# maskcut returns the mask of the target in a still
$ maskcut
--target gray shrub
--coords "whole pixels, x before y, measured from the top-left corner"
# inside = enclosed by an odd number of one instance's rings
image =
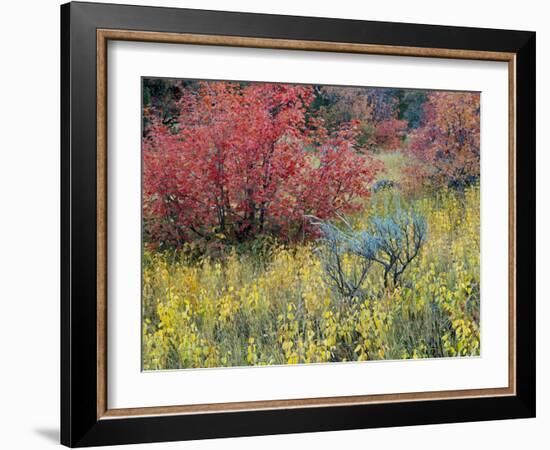
[[[377,216],[372,218],[364,229],[356,230],[343,218],[341,227],[329,222],[313,218],[312,223],[319,227],[321,234],[316,251],[320,258],[325,272],[331,283],[344,298],[352,298],[362,294],[362,286],[374,264],[379,264],[383,269],[384,288],[394,287],[400,283],[400,278],[410,264],[418,255],[427,235],[427,224],[425,218],[413,211],[405,211],[400,208],[384,217]],[[351,267],[345,268],[343,262],[346,255],[354,261]]]

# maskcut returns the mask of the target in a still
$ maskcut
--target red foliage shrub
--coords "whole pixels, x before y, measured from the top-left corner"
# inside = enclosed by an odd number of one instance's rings
[[[427,177],[434,186],[443,185],[462,187],[476,181],[479,177],[480,169],[480,98],[478,93],[444,92],[431,92],[424,106],[424,115],[421,126],[412,136],[409,148],[411,154],[417,158],[422,167],[413,169],[418,176]]]
[[[400,149],[403,145],[403,139],[407,130],[408,125],[407,120],[389,119],[378,123],[375,130],[374,139],[377,147],[389,151]]]
[[[242,241],[261,233],[271,233],[289,239],[305,226],[305,214],[326,218],[359,209],[361,200],[369,195],[368,187],[379,166],[368,157],[356,152],[357,122],[345,124],[330,134],[319,119],[306,120],[306,108],[313,99],[312,87],[263,83],[243,84],[224,82],[203,82],[185,90],[178,104],[179,115],[176,125],[168,126],[153,117],[147,134],[143,139],[143,210],[145,238],[154,245],[177,245],[189,240],[222,235],[229,240]]]

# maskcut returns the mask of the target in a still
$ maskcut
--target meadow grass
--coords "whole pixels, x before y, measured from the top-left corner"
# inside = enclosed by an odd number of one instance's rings
[[[391,152],[382,152],[376,155],[375,158],[383,163],[384,168],[377,176],[378,180],[382,179],[386,179],[397,182],[402,178],[403,168],[412,161],[412,158],[406,154],[400,151],[393,151]]]
[[[263,253],[230,251],[226,257],[190,259],[183,255],[145,251],[143,261],[142,319],[143,369],[148,370],[230,366],[292,364],[480,355],[479,222],[479,187],[475,186],[460,192],[444,189],[409,201],[396,188],[374,194],[362,213],[350,218],[354,228],[362,229],[371,217],[382,214],[396,201],[422,214],[427,219],[427,239],[418,256],[405,271],[398,286],[385,287],[381,268],[373,267],[364,281],[362,295],[345,300],[330,283],[315,248],[316,241],[290,245],[273,244]],[[388,179],[396,177],[404,161],[400,153],[384,156],[387,173],[382,176]],[[346,258],[343,270],[351,270],[352,260]]]

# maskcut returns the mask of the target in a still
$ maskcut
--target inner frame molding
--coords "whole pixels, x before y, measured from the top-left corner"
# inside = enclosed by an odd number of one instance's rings
[[[202,414],[228,412],[304,408],[434,400],[512,396],[516,395],[516,84],[516,53],[503,52],[396,46],[332,42],[258,38],[231,36],[154,32],[108,29],[96,29],[96,83],[97,157],[96,161],[97,179],[97,319],[97,419],[113,419],[126,417],[189,414]],[[509,104],[508,119],[509,128],[508,137],[508,250],[509,256],[508,279],[508,306],[509,310],[508,325],[508,388],[495,388],[349,396],[239,402],[109,409],[107,402],[107,253],[107,133],[107,44],[109,40],[240,47],[368,54],[395,56],[422,57],[499,61],[508,63],[508,100]]]

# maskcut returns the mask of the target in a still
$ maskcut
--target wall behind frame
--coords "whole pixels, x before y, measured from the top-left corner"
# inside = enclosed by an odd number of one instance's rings
[[[13,449],[24,448],[42,449],[57,445],[59,432],[59,95],[59,0],[30,0],[26,2],[8,2],[2,6],[2,14],[7,19],[1,29],[2,54],[0,123],[2,131],[2,151],[0,155],[0,177],[2,257],[0,263],[2,318],[0,337],[2,344],[0,396],[3,400],[0,417],[4,425],[0,446]],[[465,0],[451,8],[444,2],[394,0],[390,2],[368,2],[315,0],[263,2],[248,0],[165,0],[159,1],[127,0],[132,4],[319,16],[358,19],[533,30],[537,32],[537,90],[538,140],[538,230],[544,230],[550,220],[544,198],[550,195],[550,177],[545,176],[545,168],[550,166],[550,155],[542,149],[550,149],[550,141],[542,125],[549,123],[550,88],[540,81],[550,77],[549,61],[550,37],[543,3],[531,0],[520,3],[507,0],[500,2],[497,15],[493,3]],[[543,448],[550,422],[550,389],[546,383],[539,383],[537,419],[337,432],[133,446],[126,448],[147,449],[266,449],[343,448],[350,447],[427,449],[462,449],[469,443],[481,448],[516,449],[530,444],[530,448]],[[550,311],[543,276],[550,272],[550,263],[545,255],[550,249],[550,234],[539,232],[537,238],[538,294],[538,380],[550,377],[550,363],[544,357],[550,344],[550,327],[544,326]]]

